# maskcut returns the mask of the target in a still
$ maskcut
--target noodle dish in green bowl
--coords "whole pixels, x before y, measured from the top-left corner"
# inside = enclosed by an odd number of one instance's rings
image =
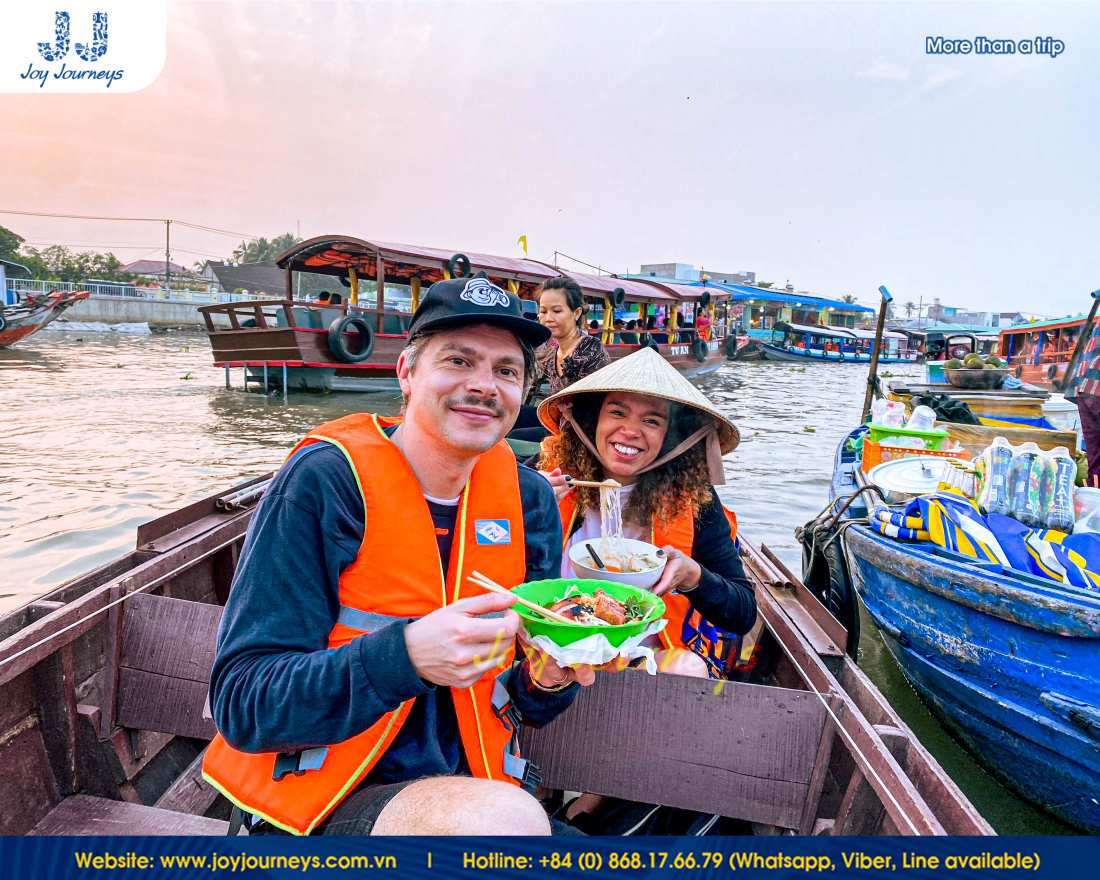
[[[663,599],[646,590],[606,580],[559,578],[522,583],[511,591],[529,601],[574,620],[570,623],[562,623],[544,618],[520,604],[514,605],[512,610],[519,614],[523,627],[531,637],[545,636],[556,645],[563,647],[593,635],[603,635],[615,648],[631,637],[638,635],[666,613]]]

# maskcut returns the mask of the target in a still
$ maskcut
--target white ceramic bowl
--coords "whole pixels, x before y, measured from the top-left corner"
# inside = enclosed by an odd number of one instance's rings
[[[660,578],[667,561],[666,555],[657,556],[658,547],[643,541],[632,539],[624,539],[623,543],[630,553],[647,553],[658,561],[657,567],[640,572],[614,572],[600,569],[586,564],[582,561],[589,558],[589,553],[584,543],[578,543],[569,548],[569,556],[572,566],[578,577],[605,580],[625,584],[644,589],[648,589],[654,586]],[[599,540],[589,541],[599,554]]]

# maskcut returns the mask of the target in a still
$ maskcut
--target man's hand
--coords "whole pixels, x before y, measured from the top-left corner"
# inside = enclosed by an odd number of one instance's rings
[[[524,649],[527,655],[528,668],[532,680],[543,689],[552,690],[563,689],[565,685],[576,682],[583,686],[594,684],[595,676],[593,668],[587,665],[563,668],[549,655],[533,646],[524,644]]]
[[[485,671],[503,665],[514,640],[519,624],[519,616],[508,609],[515,603],[515,596],[487,593],[483,595],[461,599],[405,626],[405,641],[410,660],[420,678],[434,684],[457,688],[467,688],[473,685]],[[476,615],[504,611],[502,617],[480,618]]]
[[[698,563],[677,549],[666,545],[663,550],[667,557],[667,561],[661,577],[653,588],[653,592],[659,596],[675,589],[685,592],[689,591],[697,586],[701,577],[702,570]]]

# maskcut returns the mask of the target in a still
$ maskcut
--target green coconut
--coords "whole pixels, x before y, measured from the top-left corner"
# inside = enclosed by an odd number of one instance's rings
[[[958,369],[963,368],[964,365],[962,361],[956,358],[954,358],[945,362],[944,367],[947,369]]]
[[[1004,366],[1004,364],[1002,360],[995,356],[991,356],[986,359],[986,366],[992,366],[995,368],[1000,368]]]
[[[965,357],[963,363],[968,368],[975,368],[979,369],[984,367],[984,363],[980,355],[976,354],[970,354]]]

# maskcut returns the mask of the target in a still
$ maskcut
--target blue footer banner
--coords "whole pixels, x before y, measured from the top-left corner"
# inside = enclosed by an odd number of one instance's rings
[[[188,880],[201,877],[280,878],[589,878],[784,878],[829,877],[858,878],[1000,878],[1033,877],[1063,880],[1100,877],[1100,837],[878,838],[781,837],[647,838],[424,838],[344,837],[340,838],[238,837],[0,837],[0,878],[80,878],[84,880],[130,880],[139,876]]]

